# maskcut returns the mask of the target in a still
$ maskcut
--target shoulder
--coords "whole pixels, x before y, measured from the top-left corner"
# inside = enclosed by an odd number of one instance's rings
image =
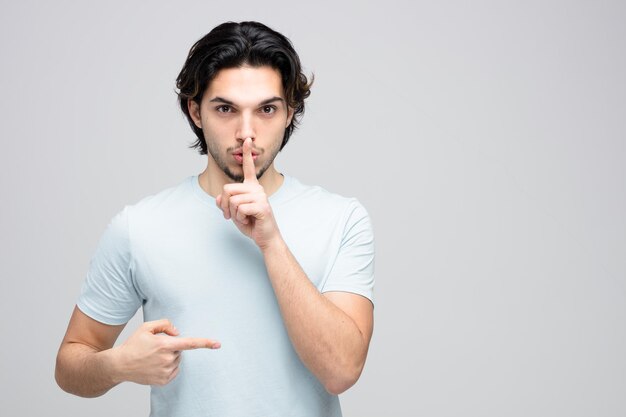
[[[188,203],[189,199],[193,196],[191,182],[194,177],[187,177],[177,185],[169,187],[153,194],[148,195],[133,203],[126,205],[118,215],[125,215],[129,222],[139,219],[150,219],[177,212]]]
[[[370,217],[368,212],[357,198],[344,196],[328,190],[320,186],[304,184],[295,178],[285,175],[285,189],[284,195],[280,196],[279,204],[289,210],[308,213],[317,217],[339,217],[345,222],[356,222]]]
[[[300,182],[297,178],[285,175],[284,186],[286,189],[282,200],[293,204],[302,203],[314,203],[324,205],[340,207],[344,207],[352,205],[360,205],[357,199],[352,197],[348,197],[335,193],[317,185],[311,185]]]
[[[191,189],[191,179],[194,177],[188,177],[177,185],[162,190],[156,193],[145,196],[136,202],[124,205],[110,220],[107,229],[108,234],[118,238],[128,239],[133,236],[137,237],[137,232],[149,230],[157,226],[171,223],[172,219],[181,218],[185,218],[185,213],[189,212],[190,201],[194,198]]]
[[[195,177],[187,177],[178,184],[162,190],[156,193],[145,196],[133,204],[128,205],[129,208],[134,211],[148,211],[158,209],[164,206],[166,206],[179,203],[183,197],[190,195],[191,187],[191,180]]]

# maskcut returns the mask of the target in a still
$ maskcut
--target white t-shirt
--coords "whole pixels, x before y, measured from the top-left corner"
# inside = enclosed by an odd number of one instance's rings
[[[197,175],[189,177],[180,184],[126,207],[113,218],[103,234],[91,263],[77,304],[81,311],[99,322],[114,325],[128,322],[142,305],[145,321],[167,318],[178,328],[181,336],[204,337],[219,340],[223,346],[219,350],[197,349],[183,352],[178,377],[163,387],[153,386],[151,390],[151,416],[183,417],[206,416],[342,416],[338,397],[328,393],[311,372],[301,362],[290,341],[260,251],[254,242],[239,231],[231,220],[225,220],[214,199],[200,187]],[[269,199],[282,236],[307,275],[320,292],[341,291],[359,294],[373,301],[374,240],[369,215],[358,201],[330,193],[319,187],[307,186],[286,175],[283,184]]]

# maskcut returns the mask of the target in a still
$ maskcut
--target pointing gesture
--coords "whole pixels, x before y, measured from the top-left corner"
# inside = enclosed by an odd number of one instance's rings
[[[122,380],[135,382],[146,385],[165,385],[175,378],[178,373],[180,362],[182,358],[181,351],[200,348],[217,349],[221,347],[220,343],[206,338],[178,337],[179,332],[168,319],[143,323],[123,344],[116,348],[116,365],[121,376]]]

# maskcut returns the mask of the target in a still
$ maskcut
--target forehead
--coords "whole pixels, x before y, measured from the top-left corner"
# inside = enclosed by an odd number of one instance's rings
[[[204,98],[210,100],[216,97],[220,97],[241,105],[258,103],[268,98],[277,96],[284,98],[281,75],[278,70],[268,66],[255,67],[243,66],[244,67],[229,68],[220,70],[212,80],[207,88]]]

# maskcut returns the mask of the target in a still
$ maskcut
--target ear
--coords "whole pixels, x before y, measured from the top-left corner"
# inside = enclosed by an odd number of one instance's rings
[[[189,99],[187,103],[188,109],[190,116],[194,122],[194,123],[197,127],[202,129],[202,121],[201,117],[200,106],[193,100]]]
[[[293,108],[289,107],[288,108],[288,115],[286,124],[285,128],[289,127],[290,123],[291,124],[295,111]]]

